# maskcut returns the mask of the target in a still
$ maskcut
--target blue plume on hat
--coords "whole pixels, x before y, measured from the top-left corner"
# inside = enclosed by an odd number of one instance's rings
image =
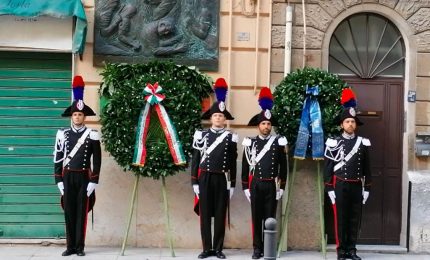
[[[225,102],[227,91],[228,88],[226,83],[224,79],[222,78],[218,78],[215,83],[214,85],[214,89],[217,99],[217,101],[221,102]]]
[[[267,87],[263,87],[260,92],[258,102],[259,100],[259,104],[263,111],[264,110],[271,110],[273,106],[273,97],[271,92],[269,88]]]
[[[356,105],[356,100],[352,99],[351,100],[347,102],[344,104],[342,105],[346,108],[347,108],[351,107],[356,108],[357,104]]]

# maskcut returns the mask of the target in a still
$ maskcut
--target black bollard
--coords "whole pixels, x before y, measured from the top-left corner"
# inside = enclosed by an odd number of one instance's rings
[[[276,259],[276,252],[277,238],[276,240],[277,234],[276,227],[277,223],[276,219],[272,218],[269,218],[265,220],[264,239],[264,259]]]

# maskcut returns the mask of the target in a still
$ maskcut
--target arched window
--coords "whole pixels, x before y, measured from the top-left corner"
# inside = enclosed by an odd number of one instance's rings
[[[361,78],[368,79],[378,76],[393,77],[404,77],[404,71],[405,49],[402,37],[396,26],[385,17],[371,13],[361,13],[350,16],[340,23],[334,32],[330,41],[329,54],[329,72],[341,75],[355,75]]]

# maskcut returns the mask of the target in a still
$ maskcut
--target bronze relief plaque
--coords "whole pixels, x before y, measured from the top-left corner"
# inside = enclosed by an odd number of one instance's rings
[[[95,0],[94,48],[94,65],[101,65],[104,61],[111,62],[141,63],[156,59],[167,59],[183,65],[196,66],[201,70],[216,71],[218,67],[219,11],[219,0]]]

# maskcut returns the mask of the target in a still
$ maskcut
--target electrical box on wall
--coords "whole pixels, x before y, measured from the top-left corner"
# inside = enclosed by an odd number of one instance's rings
[[[425,156],[430,157],[430,132],[417,132],[416,137],[415,146],[415,150],[416,156]]]
[[[416,102],[416,91],[410,91],[412,90],[408,91],[408,102]]]

